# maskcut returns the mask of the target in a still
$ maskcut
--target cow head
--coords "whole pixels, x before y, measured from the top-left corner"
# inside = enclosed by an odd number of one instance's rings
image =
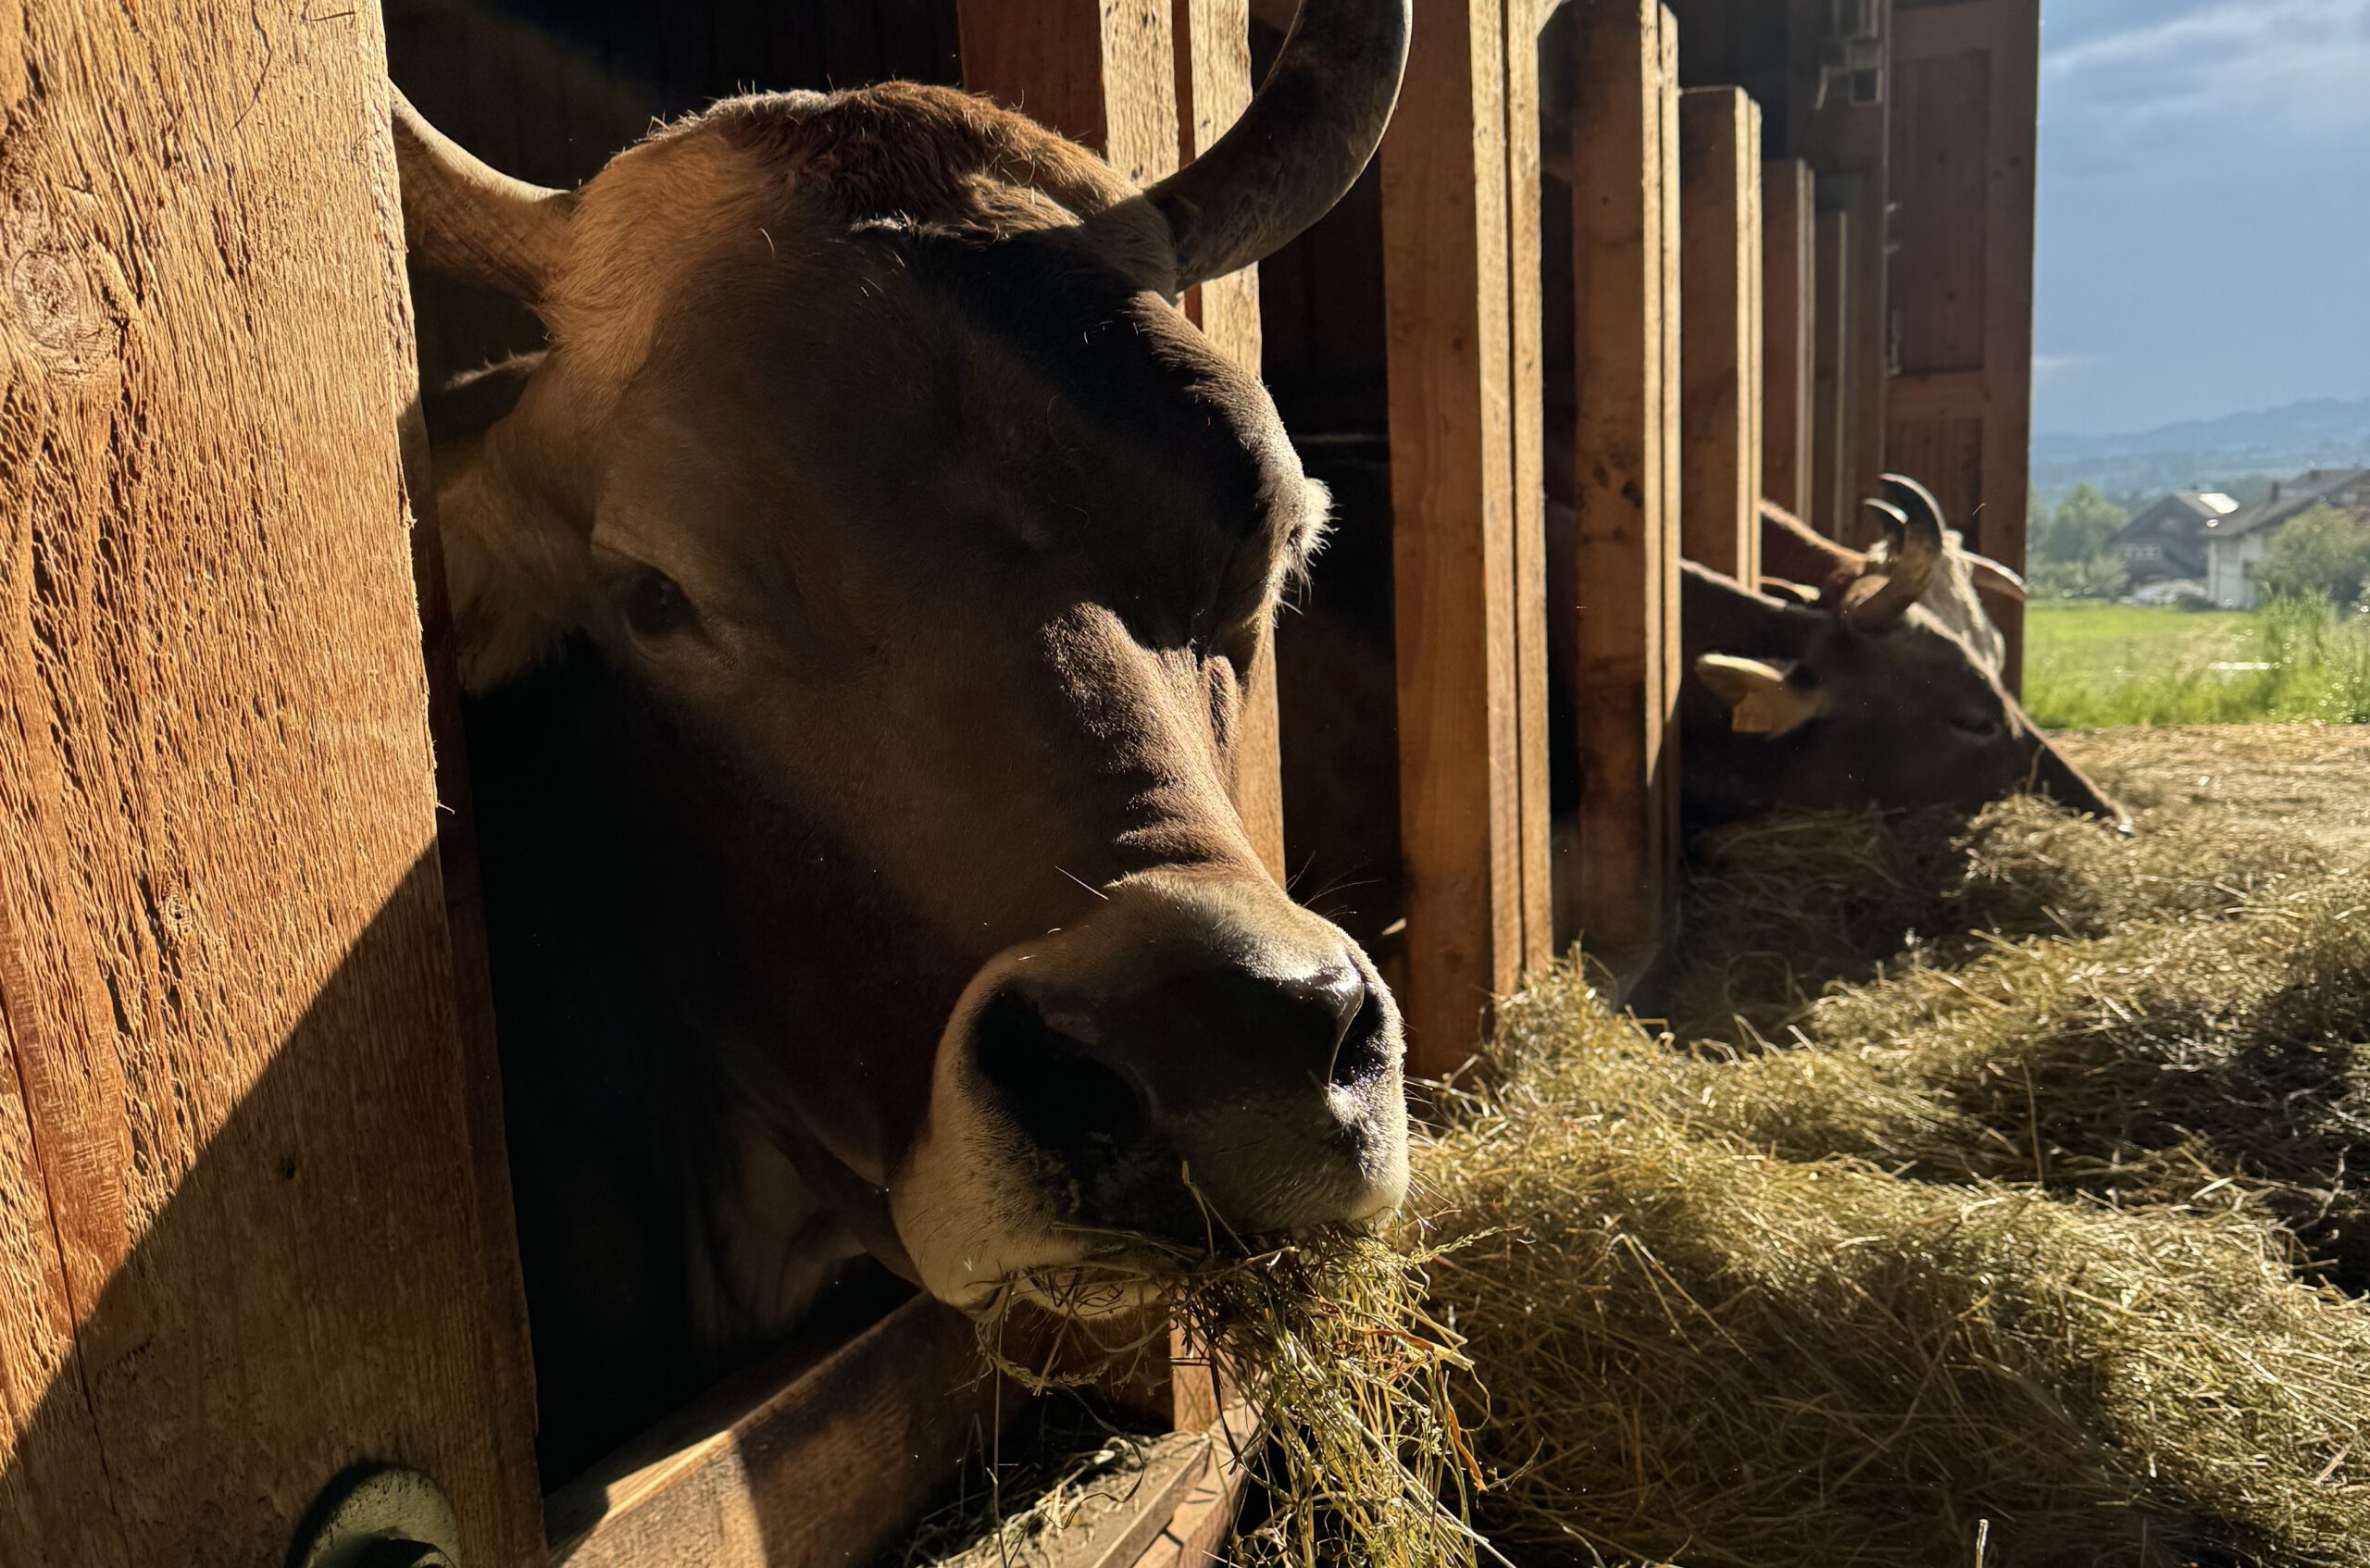
[[[650,136],[571,193],[530,188],[490,170],[396,105],[406,229],[429,266],[499,287],[535,308],[551,342],[481,441],[439,454],[438,495],[467,683],[493,688],[568,650],[592,666],[634,841],[583,846],[635,868],[634,927],[663,957],[680,1009],[724,1083],[856,1235],[944,1300],[972,1303],[1029,1273],[1131,1251],[1131,1238],[1270,1233],[1382,1214],[1406,1184],[1399,1017],[1369,961],[1336,927],[1292,903],[1259,862],[1230,797],[1250,679],[1280,587],[1316,547],[1326,516],[1256,379],[1214,354],[1171,303],[1184,288],[1257,260],[1322,215],[1367,162],[1391,112],[1406,44],[1405,0],[1312,0],[1243,120],[1200,160],[1146,190],[1028,119],[955,92],[904,85],[736,99]]]
[[[1939,504],[1927,488],[1905,476],[1889,473],[1882,478],[1888,506],[1879,511],[1883,535],[1870,551],[1857,551],[1826,537],[1781,507],[1765,501],[1762,506],[1763,570],[1776,580],[1767,586],[1783,592],[1803,584],[1813,599],[1840,597],[1856,579],[1885,574],[1905,547],[1904,519],[1914,518],[1944,541],[1943,550],[1927,572],[1921,604],[1994,672],[2004,667],[2005,641],[1999,628],[2027,596],[2022,577],[1990,558],[1966,550],[1959,534],[1945,528]]]
[[[1689,683],[1686,773],[1690,808],[1708,820],[1771,808],[1977,806],[2020,790],[2031,789],[2078,810],[2122,823],[2120,810],[2057,751],[2001,684],[1998,669],[1927,606],[1948,556],[1948,541],[1933,512],[1872,501],[1895,541],[1887,552],[1838,580],[1818,606],[1780,601],[1689,564],[1683,609],[1695,680]]]

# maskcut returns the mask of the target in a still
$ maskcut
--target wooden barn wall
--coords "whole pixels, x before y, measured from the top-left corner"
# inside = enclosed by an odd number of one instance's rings
[[[436,848],[439,815],[403,457],[415,390],[381,44],[376,13],[114,8],[35,0],[0,13],[0,1562],[56,1568],[231,1568],[283,1561],[299,1514],[331,1478],[359,1460],[399,1459],[433,1475],[460,1510],[460,1562],[518,1568],[542,1560],[522,1325],[506,1213],[471,1151],[492,1073],[459,989]]]
[[[839,88],[894,78],[952,84],[960,79],[959,40],[954,0],[384,0],[389,73],[429,120],[499,169],[541,183],[568,187],[588,177],[650,127],[742,91]],[[524,308],[484,291],[416,275],[423,380],[431,385],[458,371],[540,345],[542,333]]]

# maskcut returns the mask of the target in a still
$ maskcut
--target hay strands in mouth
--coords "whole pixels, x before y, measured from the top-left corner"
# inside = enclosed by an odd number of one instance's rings
[[[1486,1418],[1487,1402],[1459,1334],[1427,1310],[1425,1268],[1439,1253],[1403,1251],[1371,1233],[1347,1226],[1220,1254],[1141,1241],[1127,1263],[1089,1263],[1011,1282],[978,1317],[981,1350],[990,1366],[1032,1391],[1132,1377],[1148,1380],[1154,1354],[1166,1359],[1172,1322],[1257,1418],[1254,1430],[1231,1459],[1254,1487],[1228,1560],[1245,1568],[1465,1568],[1482,1561],[1505,1562],[1473,1527],[1474,1500],[1488,1483],[1471,1445],[1469,1422]],[[1051,1305],[1059,1315],[1048,1335],[1038,1325],[1008,1337],[1007,1321],[1024,1300]],[[1166,1309],[1160,1315],[1111,1315],[1112,1309],[1145,1300]],[[1008,1347],[1027,1345],[1025,1363]]]

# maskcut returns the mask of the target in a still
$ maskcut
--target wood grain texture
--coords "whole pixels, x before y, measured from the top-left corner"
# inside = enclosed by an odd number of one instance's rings
[[[414,1464],[453,1495],[468,1562],[518,1566],[540,1560],[524,1367],[517,1363],[515,1260],[490,1228],[470,1144],[474,1094],[435,851],[435,795],[398,432],[415,389],[377,12],[234,14],[193,6],[126,17],[57,0],[35,0],[0,37],[0,1256],[6,1451],[0,1458],[0,1563],[245,1565],[280,1560],[300,1512],[340,1469],[365,1458]]]
[[[973,1325],[961,1313],[917,1298],[820,1359],[797,1349],[749,1369],[708,1400],[671,1420],[624,1454],[552,1497],[549,1512],[554,1568],[652,1568],[657,1564],[696,1563],[705,1568],[823,1568],[866,1562],[899,1538],[929,1498],[954,1477],[963,1454],[984,1438],[1020,1395],[999,1380],[981,1377]]]
[[[1808,165],[1791,158],[1768,160],[1764,166],[1763,495],[1800,516],[1811,506],[1814,382],[1815,374],[1816,265],[1815,196]]]
[[[1784,0],[1789,11],[1786,153],[1807,160],[1816,172],[1818,208],[1847,213],[1849,327],[1841,381],[1843,471],[1837,487],[1837,510],[1815,520],[1862,544],[1874,525],[1861,521],[1860,498],[1878,493],[1885,460],[1887,401],[1892,365],[1889,289],[1891,198],[1889,182],[1891,94],[1890,88],[1876,102],[1854,104],[1840,82],[1821,100],[1819,86],[1831,0]],[[1892,33],[1892,0],[1873,0],[1878,35],[1888,48]]]
[[[1558,881],[1559,925],[1608,952],[1655,947],[1667,937],[1675,883],[1678,554],[1678,163],[1675,23],[1657,0],[1573,0],[1575,99],[1572,150],[1576,309],[1575,579],[1552,590],[1573,594],[1580,607],[1573,664],[1584,784],[1575,863]]]
[[[1430,1076],[1455,1070],[1474,1052],[1490,1002],[1519,981],[1524,949],[1523,832],[1513,473],[1516,432],[1509,406],[1511,336],[1503,0],[1443,0],[1419,9],[1402,99],[1381,150],[1403,850],[1407,898],[1406,1013],[1411,1071]]]
[[[1247,0],[1173,0],[1176,98],[1179,113],[1178,162],[1189,161],[1212,145],[1240,117],[1251,97],[1250,19]],[[1273,633],[1263,639],[1251,675],[1237,746],[1235,797],[1254,843],[1270,871],[1281,881],[1288,875]],[[1262,364],[1259,271],[1254,266],[1190,289],[1183,303],[1189,316],[1221,353],[1255,375]]]
[[[1850,363],[1856,315],[1851,305],[1852,283],[1851,216],[1843,210],[1826,210],[1817,212],[1815,224],[1815,340],[1814,349],[1813,461],[1809,509],[1800,515],[1829,537],[1842,537],[1845,517],[1850,509]]]
[[[1888,464],[1925,478],[1973,547],[2020,570],[2026,561],[2029,459],[2039,15],[2037,0],[1966,0],[1950,6],[1903,9],[1896,19],[1891,157],[1899,243],[1890,283],[1901,310],[1901,377],[1891,388]],[[2020,689],[2023,629],[2020,611],[2008,627],[2008,684]]]
[[[1541,967],[1555,956],[1551,784],[1550,652],[1548,648],[1544,395],[1545,362],[1541,215],[1543,187],[1540,29],[1546,14],[1534,0],[1503,0],[1509,326],[1508,379],[1514,575],[1511,609],[1516,642],[1516,722],[1519,788],[1518,836],[1522,941],[1519,964],[1526,972]]]
[[[1114,167],[1141,184],[1160,177],[1176,167],[1179,119],[1171,0],[962,0],[958,7],[963,84],[998,98],[1103,154]]]
[[[1748,583],[1759,580],[1759,503],[1763,489],[1761,118],[1758,108],[1740,88],[1708,87],[1680,94],[1681,190],[1682,419],[1681,538],[1684,555]]]

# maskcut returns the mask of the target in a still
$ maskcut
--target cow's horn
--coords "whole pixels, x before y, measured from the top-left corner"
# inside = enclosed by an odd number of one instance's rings
[[[1892,534],[1896,561],[1916,555],[1924,557],[1923,570],[1928,575],[1940,566],[1945,550],[1946,527],[1940,504],[1930,491],[1917,480],[1901,474],[1888,473],[1880,476],[1886,500],[1898,509],[1903,520],[1901,530]]]
[[[514,179],[490,168],[430,125],[399,91],[391,88],[392,125],[401,182],[401,197],[407,243],[437,273],[488,285],[533,305],[542,298],[563,253],[572,194]]]
[[[1979,595],[1991,596],[2019,604],[2027,600],[2027,585],[2022,576],[1991,558],[1969,552],[1965,556],[1975,589]]]
[[[1303,0],[1278,59],[1241,118],[1200,157],[1151,188],[1148,196],[1167,220],[1175,239],[1179,289],[1237,270],[1272,254],[1324,216],[1349,189],[1371,159],[1394,107],[1408,48],[1411,0]]]
[[[1889,532],[1895,531],[1900,542],[1879,570],[1874,570],[1849,586],[1843,602],[1842,616],[1854,631],[1878,634],[1891,629],[1924,595],[1940,562],[1944,544],[1938,520],[1911,515],[1890,502],[1870,500],[1864,504],[1879,516]]]

